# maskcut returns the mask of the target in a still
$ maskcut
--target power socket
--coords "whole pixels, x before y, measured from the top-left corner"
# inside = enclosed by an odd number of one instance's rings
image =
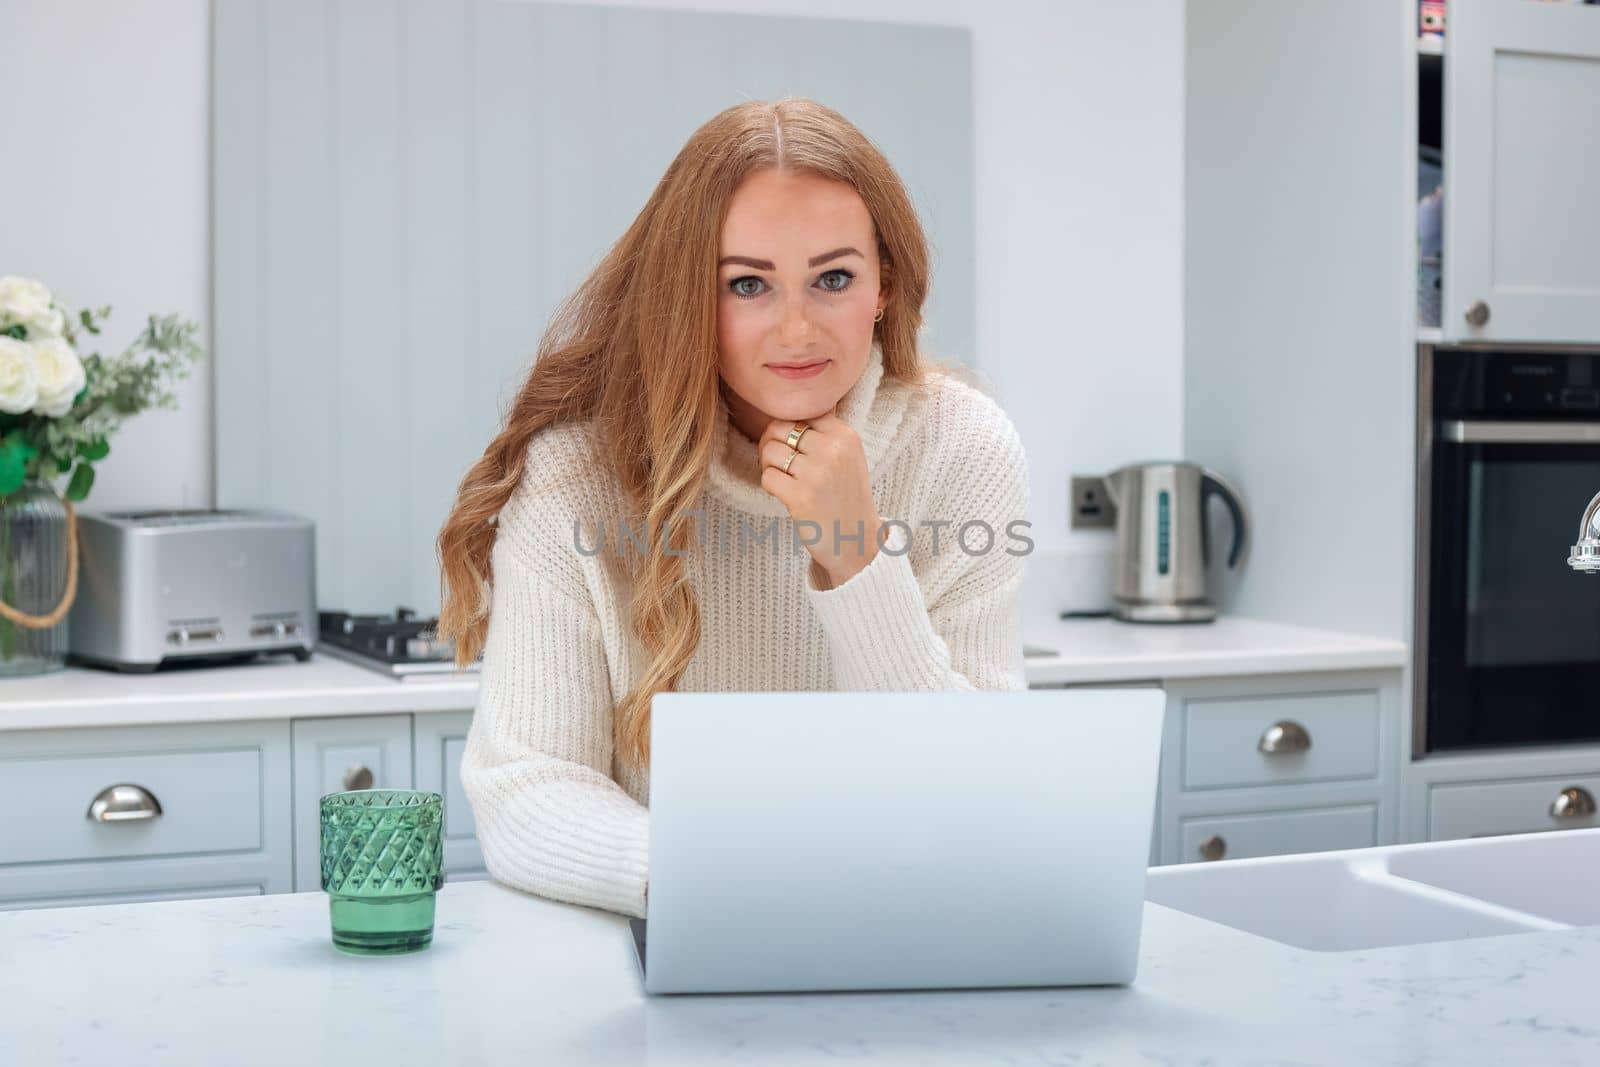
[[[1088,529],[1110,529],[1115,527],[1115,509],[1107,492],[1104,478],[1097,476],[1075,476],[1071,480],[1071,528],[1075,530]]]

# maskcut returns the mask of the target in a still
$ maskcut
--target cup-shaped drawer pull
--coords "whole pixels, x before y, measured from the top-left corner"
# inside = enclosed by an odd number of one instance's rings
[[[1270,755],[1301,752],[1308,750],[1312,744],[1310,734],[1303,726],[1291,720],[1283,720],[1272,725],[1262,734],[1258,742],[1258,751]]]
[[[375,781],[373,773],[366,765],[356,764],[346,769],[342,777],[342,783],[344,791],[355,791],[371,789]]]
[[[1220,835],[1212,835],[1199,845],[1199,853],[1203,861],[1214,861],[1224,859],[1226,852],[1226,840]]]
[[[1580,818],[1594,815],[1597,809],[1595,799],[1590,792],[1579,786],[1573,786],[1565,789],[1559,793],[1552,803],[1549,810],[1550,815],[1557,818]]]
[[[87,812],[87,818],[100,823],[151,820],[163,814],[160,803],[152,793],[140,786],[131,784],[117,784],[107,787],[95,796]]]

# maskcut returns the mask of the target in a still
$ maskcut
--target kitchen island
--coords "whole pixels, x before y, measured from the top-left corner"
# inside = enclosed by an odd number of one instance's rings
[[[1600,1014],[1592,987],[1600,964],[1600,926],[1580,926],[1331,953],[1300,948],[1148,902],[1137,979],[1128,987],[648,998],[643,991],[625,918],[535,898],[488,882],[447,884],[440,894],[435,942],[421,953],[391,958],[344,956],[330,945],[326,896],[316,893],[0,913],[0,1065],[381,1064],[784,1064],[1292,1064],[1593,1064],[1600,1061]],[[1300,858],[1204,865],[1251,885]],[[1321,920],[1312,898],[1280,906],[1303,907],[1308,925]]]

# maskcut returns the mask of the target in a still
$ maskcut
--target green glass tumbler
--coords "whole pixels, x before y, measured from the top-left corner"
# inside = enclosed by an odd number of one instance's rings
[[[342,950],[361,955],[389,955],[425,948],[432,941],[436,892],[442,884],[442,796],[434,792],[392,789],[367,789],[330,794],[320,798],[321,886],[329,894],[333,944]]]

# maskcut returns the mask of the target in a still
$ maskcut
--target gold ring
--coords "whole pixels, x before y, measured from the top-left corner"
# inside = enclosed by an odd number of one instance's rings
[[[799,443],[804,434],[810,428],[804,420],[796,423],[788,434],[785,442],[790,448],[798,450]]]
[[[789,469],[795,457],[799,455],[799,452],[792,450],[790,455],[783,465],[782,469],[785,474],[789,473]]]

